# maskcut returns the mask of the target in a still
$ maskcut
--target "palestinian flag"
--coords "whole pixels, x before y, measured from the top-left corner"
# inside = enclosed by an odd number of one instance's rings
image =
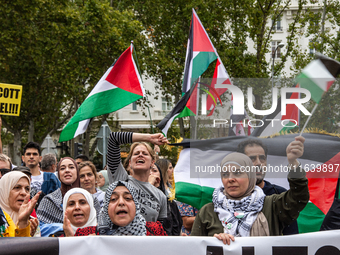
[[[331,85],[334,83],[335,79],[340,72],[340,63],[332,59],[320,54],[317,54],[317,59],[308,64],[296,78],[294,87],[296,86],[309,90],[311,94],[311,98],[317,103],[321,100],[323,93],[327,92]],[[260,136],[260,137],[272,135],[276,133],[281,133],[300,125],[299,120],[299,110],[294,104],[288,104],[286,107],[286,115],[281,115],[281,97],[278,101],[277,108],[274,113],[264,117],[263,120],[264,125],[255,129],[251,136]],[[292,99],[300,98],[298,92],[288,94],[287,98]],[[285,120],[287,120],[284,127],[283,128],[281,122]],[[281,120],[281,121],[265,121],[272,119]],[[295,122],[288,120],[295,120]]]
[[[116,111],[137,100],[143,97],[145,92],[144,91],[143,84],[132,55],[133,49],[132,43],[131,45],[118,59],[106,72],[93,89],[60,134],[59,142],[67,141],[85,132],[89,123],[90,123],[91,118]]]
[[[176,199],[180,201],[191,205],[199,209],[211,200],[212,193],[215,188],[222,184],[219,171],[220,163],[224,156],[231,152],[235,152],[238,144],[249,138],[238,136],[196,141],[185,141],[177,145],[183,146],[179,159],[176,165],[174,174],[175,178],[176,195]],[[332,205],[337,185],[338,177],[340,169],[340,138],[336,136],[320,134],[305,133],[304,155],[299,160],[306,171],[309,181],[310,201],[298,218],[298,225],[300,233],[318,231],[326,214]],[[296,134],[290,134],[268,138],[254,138],[262,141],[269,149],[267,164],[274,169],[266,174],[266,180],[278,185],[282,186],[288,189],[287,174],[284,169],[288,164],[286,156],[286,148],[291,141],[293,141]],[[321,174],[318,169],[322,169]]]
[[[164,135],[167,136],[167,133],[169,128],[173,121],[177,118],[188,116],[195,116],[195,113],[190,110],[187,106],[190,105],[190,100],[192,100],[192,95],[194,98],[194,100],[196,100],[197,94],[197,89],[198,83],[195,84],[195,85],[190,88],[190,90],[185,93],[175,106],[170,113],[165,116],[163,120],[156,125],[159,129],[161,129]]]
[[[227,84],[231,85],[231,81],[229,76],[220,58],[218,57],[216,64],[214,73],[213,78],[211,84],[211,89],[209,90],[210,94],[207,98],[207,103],[206,107],[208,111],[210,111],[208,115],[206,116],[210,116],[212,115],[217,104],[217,102],[216,97],[220,96],[228,90],[225,88],[215,88],[216,83],[221,84]],[[217,95],[216,96],[212,88],[214,88],[217,93]]]
[[[183,85],[182,90],[182,94],[185,94],[197,80],[207,69],[211,62],[217,59],[218,55],[216,50],[211,41],[201,22],[193,8],[192,10],[192,17],[189,36],[187,47],[185,64]]]
[[[334,76],[333,76],[320,59],[317,59],[308,64],[296,78],[296,81],[301,87],[309,90],[311,94],[311,98],[318,104],[322,97],[324,93],[328,91],[328,90],[334,82],[335,80]]]

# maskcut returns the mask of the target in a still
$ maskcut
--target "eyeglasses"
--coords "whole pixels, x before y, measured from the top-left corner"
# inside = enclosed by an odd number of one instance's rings
[[[3,175],[11,171],[12,170],[8,169],[3,168],[5,169],[0,169],[1,174]]]
[[[36,152],[34,153],[30,153],[28,152],[24,154],[27,156],[32,156],[30,155],[36,156],[40,155]]]
[[[251,162],[255,162],[257,159],[258,157],[260,161],[261,162],[265,162],[266,160],[266,156],[264,155],[258,155],[254,156],[249,156],[249,158],[253,161]]]

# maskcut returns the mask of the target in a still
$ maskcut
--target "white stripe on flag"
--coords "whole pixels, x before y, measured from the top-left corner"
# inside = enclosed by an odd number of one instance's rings
[[[182,150],[175,168],[174,173],[175,182],[184,182],[198,185],[208,187],[216,188],[222,184],[220,176],[220,172],[217,171],[217,168],[224,157],[233,151],[225,151],[209,150],[203,151],[196,148],[187,148]],[[267,164],[271,172],[267,172],[265,180],[289,189],[287,178],[288,172],[284,172],[284,167],[288,165],[288,161],[286,156],[278,156],[268,155]],[[312,165],[316,166],[323,163],[299,158],[299,162],[305,167],[309,167],[309,169],[304,169],[307,171],[312,169]],[[199,162],[204,162],[204,165],[201,166]],[[209,173],[213,168],[215,172]],[[207,178],[211,176],[213,178]]]
[[[87,97],[88,98],[94,94],[106,91],[108,90],[117,88],[116,86],[112,84],[105,80],[108,75],[111,71],[113,67],[114,66],[111,66],[102,77],[97,84],[90,93]]]
[[[74,135],[74,137],[76,137],[80,134],[84,133],[86,130],[90,122],[90,119],[85,119],[87,120],[80,121],[78,125],[77,129]]]
[[[167,132],[171,125],[175,117],[179,115],[181,113],[179,113],[175,114],[172,118],[170,118],[165,126],[162,130],[162,131],[165,135],[166,136],[167,136]]]
[[[322,62],[322,61],[318,59],[319,60],[312,61],[306,68],[301,71],[316,83],[323,91],[327,91],[327,87],[328,83],[324,81],[326,79],[333,82],[334,78],[326,68]]]

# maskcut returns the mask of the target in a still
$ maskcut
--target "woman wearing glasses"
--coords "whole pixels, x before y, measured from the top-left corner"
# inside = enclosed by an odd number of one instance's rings
[[[305,171],[300,167],[296,168],[288,173],[288,178],[291,188],[290,190],[279,195],[275,194],[270,196],[266,196],[260,187],[256,185],[256,170],[251,159],[243,153],[231,153],[224,158],[221,163],[221,178],[223,185],[215,189],[213,193],[213,202],[203,206],[196,216],[192,231],[191,236],[215,236],[225,244],[230,244],[230,240],[234,241],[235,237],[252,236],[269,236],[282,235],[283,228],[296,220],[300,212],[309,201],[308,183]]]

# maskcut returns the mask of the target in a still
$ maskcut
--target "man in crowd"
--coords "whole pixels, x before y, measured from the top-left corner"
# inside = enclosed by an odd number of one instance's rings
[[[89,161],[89,159],[86,155],[80,154],[81,155],[77,155],[75,159],[75,160],[78,166],[81,162],[88,161]]]
[[[55,154],[51,153],[48,153],[42,157],[41,164],[41,170],[44,172],[48,172],[55,173],[55,172],[57,168],[57,160]]]
[[[56,190],[61,186],[60,182],[56,176],[52,173],[42,172],[39,164],[42,158],[41,155],[41,150],[39,144],[34,142],[28,142],[24,148],[24,153],[22,157],[22,160],[27,167],[29,168],[32,175],[31,178],[31,196],[35,194],[41,190],[45,196],[46,195]]]
[[[265,175],[266,171],[263,170],[267,168],[267,162],[268,148],[263,144],[261,140],[252,139],[248,139],[238,144],[237,152],[243,153],[247,155],[252,161],[253,165],[257,167],[256,179],[256,183],[263,191],[266,195],[279,194],[286,191],[286,189],[278,185],[273,184],[268,181],[264,180]],[[283,230],[283,235],[299,234],[298,227],[297,222],[295,221],[290,225]],[[298,168],[299,163],[296,158],[289,158],[287,153],[287,157],[290,164]],[[296,146],[303,151],[303,142],[301,148],[301,144]]]

